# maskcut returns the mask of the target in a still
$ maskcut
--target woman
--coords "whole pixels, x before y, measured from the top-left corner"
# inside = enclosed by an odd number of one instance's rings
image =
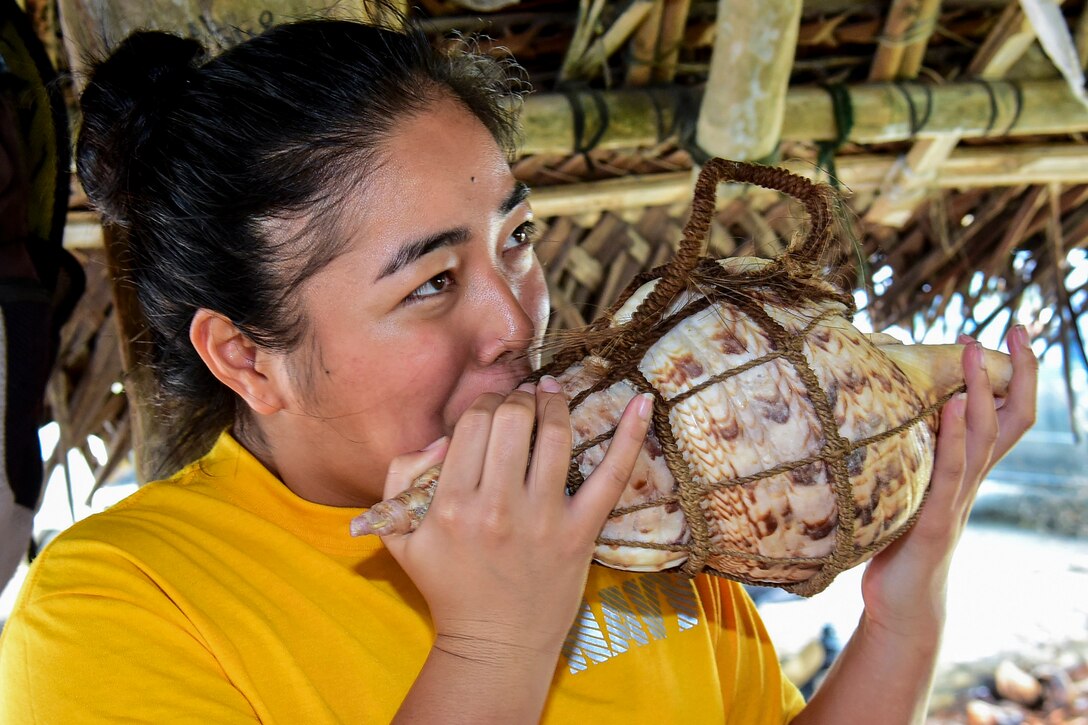
[[[505,160],[512,132],[501,72],[486,59],[436,57],[421,38],[342,21],[280,26],[205,63],[197,44],[160,34],[134,35],[97,70],[84,96],[78,168],[89,195],[132,240],[131,276],[151,325],[155,371],[179,428],[178,458],[198,461],[66,532],[39,559],[0,644],[1,710],[12,722],[147,720],[333,722],[816,722],[907,722],[923,713],[939,638],[948,561],[982,475],[1031,423],[1035,365],[1022,329],[1009,338],[1016,369],[1008,403],[997,412],[975,345],[965,352],[969,396],[946,405],[931,501],[911,533],[871,564],[865,580],[866,616],[825,683],[808,707],[782,675],[754,608],[737,585],[717,579],[630,574],[589,566],[593,540],[619,494],[646,430],[646,405],[632,400],[606,460],[574,498],[561,495],[571,442],[568,414],[552,380],[513,388],[527,372],[549,308],[541,270],[532,250],[531,211]],[[347,524],[362,508],[398,491],[440,460],[444,470],[431,511],[419,531],[403,537],[350,539]]]

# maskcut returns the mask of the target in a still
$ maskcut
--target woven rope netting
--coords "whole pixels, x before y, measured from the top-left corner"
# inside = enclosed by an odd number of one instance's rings
[[[598,544],[686,552],[683,571],[690,576],[705,571],[752,583],[779,586],[807,596],[822,590],[838,573],[864,560],[912,524],[923,496],[918,495],[900,525],[874,542],[860,546],[855,538],[856,506],[850,467],[866,447],[917,431],[953,393],[925,406],[917,396],[906,419],[890,420],[882,429],[852,440],[842,436],[831,395],[823,387],[806,350],[810,335],[835,316],[849,321],[853,313],[852,298],[820,279],[820,259],[834,239],[834,191],[779,169],[713,158],[703,168],[695,188],[692,211],[678,253],[672,262],[635,278],[606,313],[556,351],[552,362],[533,377],[549,374],[559,376],[578,362],[596,378],[569,401],[573,419],[588,398],[621,383],[654,397],[653,430],[676,485],[674,493],[613,511],[613,519],[652,507],[681,507],[690,534],[684,542],[658,542],[602,537]],[[683,427],[677,423],[676,407],[694,396],[760,366],[785,364],[800,380],[818,425],[822,445],[810,455],[775,463],[764,470],[725,480],[704,480],[683,453]],[[708,496],[724,489],[756,486],[779,475],[813,467],[822,466],[835,500],[834,546],[825,556],[774,556],[722,546],[714,541]],[[777,190],[802,202],[810,221],[807,234],[797,237],[780,257],[760,264],[725,265],[701,255],[715,206],[717,186],[723,182],[740,182]],[[680,392],[666,393],[639,369],[648,352],[680,323],[701,313],[716,314],[724,305],[758,324],[771,344],[768,352],[726,369],[701,370],[698,381]],[[766,568],[798,567],[806,573],[802,580],[778,581],[739,574],[731,559]],[[578,457],[611,438],[613,427],[576,444],[568,477],[568,490],[575,491],[584,481]],[[658,280],[626,324],[611,326],[613,316],[644,282]],[[768,312],[768,307],[815,310],[800,329],[790,329]]]

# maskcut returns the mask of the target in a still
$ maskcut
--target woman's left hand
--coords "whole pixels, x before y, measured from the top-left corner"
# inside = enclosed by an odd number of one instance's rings
[[[963,357],[967,393],[953,398],[942,411],[934,469],[927,499],[916,522],[908,532],[872,560],[863,576],[862,591],[868,620],[892,632],[911,637],[927,632],[938,633],[943,623],[945,590],[952,553],[965,527],[980,484],[989,471],[1034,423],[1038,365],[1023,325],[1012,329],[1007,340],[1014,369],[1006,398],[995,398],[982,365],[982,348],[968,338]]]

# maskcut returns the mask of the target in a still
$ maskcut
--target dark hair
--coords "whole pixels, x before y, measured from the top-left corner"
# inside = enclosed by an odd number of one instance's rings
[[[128,37],[109,58],[97,66],[82,97],[83,125],[77,145],[77,169],[87,194],[125,241],[121,270],[135,289],[149,328],[149,365],[158,384],[160,409],[176,424],[168,450],[155,452],[159,476],[203,453],[222,429],[244,421],[245,406],[209,372],[189,342],[189,327],[196,309],[206,308],[223,314],[257,344],[276,351],[292,350],[307,331],[293,292],[299,284],[334,259],[343,247],[336,209],[345,194],[365,178],[382,144],[399,123],[444,98],[453,98],[477,116],[508,154],[515,143],[514,85],[505,63],[466,52],[438,53],[423,34],[340,20],[311,20],[276,27],[208,60],[200,43],[162,32],[139,32]]]

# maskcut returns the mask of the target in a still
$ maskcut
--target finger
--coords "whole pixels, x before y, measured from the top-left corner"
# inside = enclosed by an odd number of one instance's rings
[[[504,498],[525,486],[529,456],[530,441],[536,412],[535,386],[524,384],[509,395],[495,411],[493,416],[480,486],[489,492],[489,496]],[[492,498],[493,503],[499,498]]]
[[[966,418],[966,475],[976,486],[981,480],[982,476],[991,466],[998,429],[997,417],[991,385],[986,371],[983,349],[979,343],[973,342],[965,348],[963,356],[964,373],[967,385]]]
[[[957,337],[957,343],[963,345],[968,345],[975,341],[975,339],[965,334],[960,333]]]
[[[532,494],[545,499],[556,499],[565,495],[564,484],[569,466],[572,443],[572,433],[567,400],[558,382],[549,376],[543,376],[538,389],[536,437],[528,480]]]
[[[649,393],[634,397],[625,408],[602,462],[586,480],[573,499],[577,513],[583,525],[598,531],[608,513],[614,508],[630,477],[646,436],[652,411],[653,398]]]
[[[392,461],[387,472],[384,488],[384,498],[350,521],[350,532],[353,537],[376,533],[382,536],[410,533],[417,527],[428,509],[439,465],[448,448],[448,438],[443,436],[419,451],[399,456]],[[429,473],[429,486],[420,486],[419,479]]]
[[[443,436],[422,449],[398,456],[391,462],[387,472],[383,490],[383,498],[392,498],[406,489],[420,476],[432,467],[442,462],[447,452],[450,442],[448,436]]]
[[[475,490],[481,478],[494,412],[504,400],[505,396],[490,393],[479,396],[461,416],[456,424],[445,460],[440,484],[436,492],[436,497],[450,498],[468,491]]]
[[[1009,384],[1009,388],[999,415],[999,428],[998,439],[995,445],[995,456],[999,457],[1005,454],[1015,443],[1035,422],[1038,375],[1038,361],[1032,349],[1026,328],[1022,325],[1017,325],[1010,331],[1007,342],[1013,365],[1013,374]]]
[[[942,411],[934,465],[926,509],[934,509],[938,512],[946,512],[952,510],[963,481],[966,465],[966,395],[961,393],[953,397],[944,407]]]

